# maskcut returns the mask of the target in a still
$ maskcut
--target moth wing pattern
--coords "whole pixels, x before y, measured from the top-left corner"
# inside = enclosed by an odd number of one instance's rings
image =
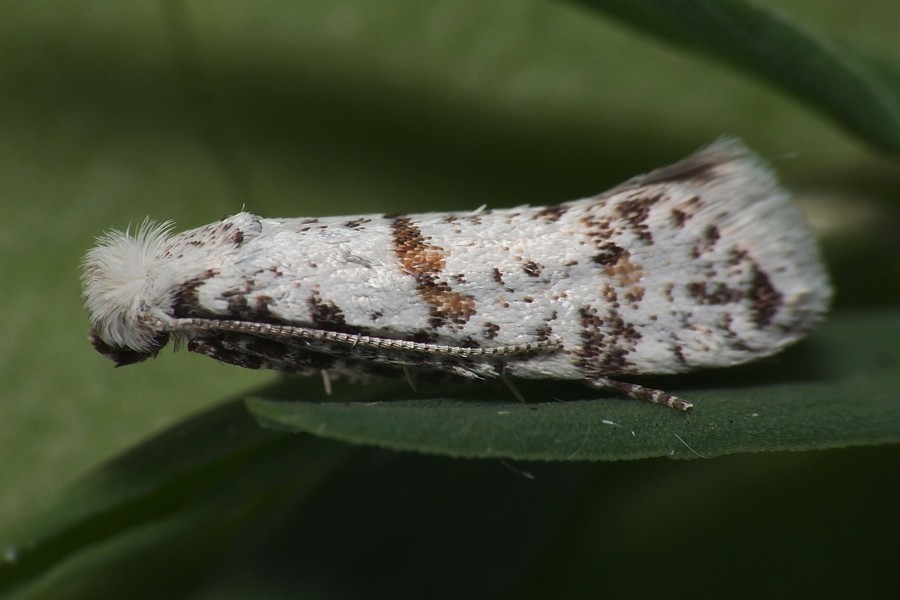
[[[667,394],[610,379],[635,374],[671,373],[739,364],[772,354],[803,337],[823,318],[832,292],[812,234],[801,213],[761,160],[735,140],[721,140],[677,163],[634,178],[600,195],[557,205],[424,214],[268,219],[243,212],[203,227],[173,235],[170,224],[155,226],[147,222],[133,235],[115,231],[104,236],[84,260],[85,296],[95,348],[122,365],[154,355],[173,337],[195,352],[239,366],[349,377],[390,376],[413,369],[448,373],[472,379],[517,378],[583,380],[633,396],[684,409],[691,404]]]

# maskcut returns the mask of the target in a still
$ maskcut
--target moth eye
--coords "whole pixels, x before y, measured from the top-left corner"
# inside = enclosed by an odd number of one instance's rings
[[[90,336],[90,341],[93,347],[102,355],[113,361],[117,367],[138,363],[156,356],[161,349],[168,343],[169,334],[165,333],[160,333],[156,335],[153,341],[153,349],[146,351],[140,351],[124,346],[116,345],[112,345],[106,342],[93,332]]]

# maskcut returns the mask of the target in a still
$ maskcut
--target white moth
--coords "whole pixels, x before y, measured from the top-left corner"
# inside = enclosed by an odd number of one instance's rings
[[[171,223],[142,225],[135,233],[113,231],[103,236],[84,259],[84,291],[94,347],[121,366],[154,356],[172,337],[193,352],[243,367],[355,377],[437,371],[473,379],[492,378],[573,379],[686,411],[692,404],[667,393],[611,378],[636,374],[660,374],[734,365],[773,354],[804,336],[822,319],[832,293],[812,235],[801,214],[764,164],[735,140],[720,141],[675,164],[632,179],[602,195],[552,206],[409,215],[372,215],[318,218],[266,219],[244,212],[193,230],[173,235]]]

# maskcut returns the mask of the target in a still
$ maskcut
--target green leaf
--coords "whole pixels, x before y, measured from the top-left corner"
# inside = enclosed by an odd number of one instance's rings
[[[900,311],[883,311],[875,314],[838,315],[807,343],[760,364],[692,377],[693,384],[679,385],[679,378],[665,378],[667,390],[696,402],[690,414],[625,399],[572,399],[572,388],[525,388],[529,403],[516,403],[509,393],[478,394],[469,399],[438,398],[379,401],[380,394],[362,392],[353,402],[292,402],[251,399],[247,405],[260,422],[269,427],[309,433],[337,440],[460,457],[498,457],[527,460],[612,460],[665,456],[675,458],[711,457],[740,452],[820,449],[865,444],[900,442],[900,405],[893,390],[900,389],[900,354],[896,349],[896,332],[900,330]],[[702,386],[704,379],[716,382]]]
[[[347,445],[303,442],[258,428],[239,402],[231,402],[194,417],[104,465],[65,490],[49,510],[36,513],[13,529],[7,525],[0,542],[4,552],[0,565],[0,594],[15,590],[19,597],[54,598],[114,597],[129,589],[141,589],[141,597],[171,597],[196,587],[197,580],[234,541],[286,499],[298,505],[321,485],[324,478],[354,453]]]
[[[891,80],[896,80],[898,64],[891,65],[888,70],[867,68],[866,61],[851,51],[843,49],[777,13],[740,0],[577,0],[582,4],[613,15],[647,31],[759,76],[829,116],[857,135],[891,152],[900,152],[900,96]]]

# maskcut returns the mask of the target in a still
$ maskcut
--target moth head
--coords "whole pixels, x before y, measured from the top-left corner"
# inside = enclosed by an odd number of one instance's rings
[[[161,271],[172,225],[169,221],[158,225],[146,219],[133,235],[128,231],[111,231],[98,238],[96,247],[89,251],[82,263],[83,269],[82,279],[85,303],[91,325],[90,340],[95,349],[115,362],[119,366],[139,362],[155,355],[167,343],[169,335],[159,329],[157,315],[165,315],[172,302],[171,289]]]

